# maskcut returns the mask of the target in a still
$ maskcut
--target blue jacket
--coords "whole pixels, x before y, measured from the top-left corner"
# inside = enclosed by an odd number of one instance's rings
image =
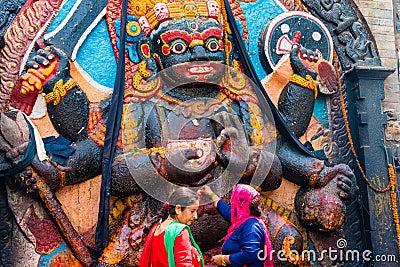
[[[264,258],[263,252],[259,252],[264,249],[264,231],[262,226],[255,218],[250,218],[237,228],[231,236],[224,243],[222,247],[222,254],[229,256],[231,264],[227,266],[238,267],[243,266],[252,267],[263,267],[263,261],[258,258],[259,257]],[[217,209],[218,211],[226,221],[231,222],[231,208],[222,199],[217,204]]]

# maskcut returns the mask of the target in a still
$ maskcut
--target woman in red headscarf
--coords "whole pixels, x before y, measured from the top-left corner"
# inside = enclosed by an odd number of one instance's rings
[[[273,266],[272,253],[272,247],[269,234],[264,223],[260,218],[261,212],[259,206],[261,201],[259,192],[249,185],[241,184],[237,184],[234,189],[231,196],[231,207],[227,204],[211,190],[209,186],[203,186],[198,193],[202,195],[206,195],[210,197],[218,211],[223,217],[226,220],[232,224],[229,228],[222,247],[222,254],[216,255],[212,257],[212,261],[218,266],[241,266],[252,267]]]

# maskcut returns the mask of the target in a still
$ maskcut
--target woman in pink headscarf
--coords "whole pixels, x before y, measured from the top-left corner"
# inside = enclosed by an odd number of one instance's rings
[[[260,218],[261,212],[259,207],[260,203],[260,194],[251,186],[243,184],[237,184],[233,190],[231,198],[231,207],[227,204],[218,196],[213,192],[209,186],[204,186],[197,192],[201,195],[206,195],[210,197],[218,211],[223,217],[226,220],[232,224],[229,228],[222,247],[222,254],[216,255],[212,257],[212,261],[218,266],[238,266],[252,267],[273,266],[272,253],[272,246],[268,232],[264,223]]]

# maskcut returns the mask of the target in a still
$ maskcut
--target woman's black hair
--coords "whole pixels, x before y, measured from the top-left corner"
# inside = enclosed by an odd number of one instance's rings
[[[161,220],[162,222],[170,216],[175,219],[176,213],[175,209],[177,205],[181,206],[182,211],[187,207],[192,205],[200,199],[197,193],[188,188],[184,187],[179,187],[172,192],[169,196],[167,201],[159,212],[158,215],[151,220],[150,224],[145,226],[143,230],[146,233],[148,233],[153,225]]]
[[[251,201],[249,207],[250,211],[250,215],[257,217],[259,217],[261,216],[261,212],[260,205],[261,201],[260,197],[254,197]]]
[[[163,209],[161,211],[162,215],[161,219],[164,220],[168,217],[168,215],[174,218],[176,217],[176,213],[175,208],[177,205],[181,206],[182,211],[183,210],[187,207],[192,205],[197,201],[199,200],[199,197],[196,192],[195,192],[188,188],[184,187],[180,187],[175,190],[169,195],[167,207],[164,205]]]

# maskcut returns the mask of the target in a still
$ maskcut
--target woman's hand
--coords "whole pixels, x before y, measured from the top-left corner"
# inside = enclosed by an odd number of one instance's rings
[[[229,255],[223,255],[219,254],[214,256],[213,256],[211,260],[212,262],[218,266],[227,266],[225,265],[230,264],[229,257]]]
[[[219,203],[220,197],[216,194],[214,193],[208,185],[203,185],[197,192],[197,194],[201,197],[203,195],[205,195],[209,197],[213,203],[214,207],[217,207],[218,201]]]
[[[213,192],[209,186],[207,185],[205,185],[201,187],[197,192],[199,196],[205,195],[210,197],[210,196]]]

